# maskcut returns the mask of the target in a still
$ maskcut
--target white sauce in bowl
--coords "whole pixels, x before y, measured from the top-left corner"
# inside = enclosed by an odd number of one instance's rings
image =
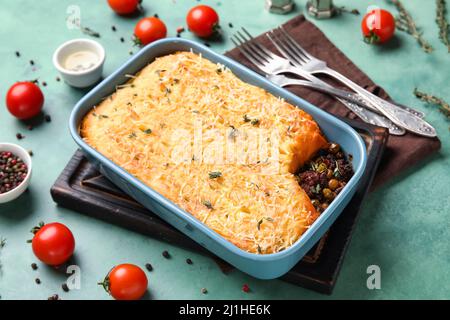
[[[97,54],[91,51],[85,50],[77,51],[72,53],[67,56],[63,64],[63,67],[68,70],[78,72],[87,70],[91,68],[97,64],[99,60],[99,58]]]

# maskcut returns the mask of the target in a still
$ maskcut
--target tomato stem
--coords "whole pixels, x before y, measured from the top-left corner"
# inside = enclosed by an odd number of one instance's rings
[[[374,31],[370,31],[369,35],[364,36],[364,42],[368,43],[369,44],[374,44],[379,43],[380,39],[380,38]]]

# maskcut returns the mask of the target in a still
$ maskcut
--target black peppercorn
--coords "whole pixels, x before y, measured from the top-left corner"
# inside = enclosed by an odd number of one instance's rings
[[[45,115],[44,119],[45,119],[46,122],[51,122],[51,116],[49,115]]]
[[[62,287],[62,289],[64,292],[68,292],[69,290],[69,288],[67,284],[65,283],[63,283],[61,287]]]
[[[36,284],[41,284],[41,280],[38,278],[35,279]]]
[[[31,267],[33,270],[37,270],[38,268],[37,264],[36,263],[32,263],[31,266]]]
[[[170,257],[170,256],[169,252],[165,250],[165,251],[162,252],[162,256],[167,259],[171,258]]]
[[[189,257],[187,260],[186,258],[186,263],[190,265],[194,264],[193,263],[191,259]]]
[[[145,268],[146,266],[146,268],[149,272],[153,271],[153,268],[151,264],[150,263],[146,263]]]

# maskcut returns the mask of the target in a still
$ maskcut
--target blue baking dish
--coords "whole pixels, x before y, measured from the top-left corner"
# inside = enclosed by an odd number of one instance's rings
[[[366,167],[366,148],[359,134],[348,125],[329,114],[287,91],[273,84],[268,80],[235,61],[217,53],[196,42],[177,38],[170,38],[157,41],[143,48],[116,71],[95,87],[78,102],[72,112],[70,119],[70,131],[72,136],[89,160],[97,166],[102,173],[120,188],[150,210],[210,251],[239,269],[257,278],[264,279],[271,279],[279,277],[289,271],[325,233],[343,210],[353,195]],[[296,243],[284,251],[277,253],[261,255],[246,252],[226,240],[197,219],[102,155],[83,141],[79,134],[79,125],[85,114],[105,97],[114,92],[117,86],[128,81],[127,74],[134,74],[158,57],[176,52],[190,50],[201,54],[206,59],[226,66],[238,77],[246,82],[262,88],[276,96],[281,97],[312,115],[327,138],[340,144],[345,152],[352,155],[352,163],[355,171],[354,175],[341,192],[330,205]]]

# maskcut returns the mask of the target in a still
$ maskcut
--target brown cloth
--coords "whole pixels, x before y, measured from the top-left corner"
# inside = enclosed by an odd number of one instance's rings
[[[328,66],[336,70],[363,87],[382,98],[389,100],[389,96],[382,88],[378,86],[337,48],[316,26],[306,20],[304,16],[298,16],[288,21],[283,26],[296,41],[301,44],[303,48],[316,57],[327,62]],[[383,157],[372,187],[377,186],[409,167],[414,165],[440,149],[441,144],[438,138],[426,138],[408,132],[403,136],[390,135]],[[326,111],[339,116],[354,119],[358,117],[339,102],[327,95],[309,89],[296,86],[288,86],[288,90]],[[238,49],[235,48],[225,54],[257,72],[262,73],[242,55]],[[256,39],[276,53],[278,52],[264,33]],[[326,80],[336,86],[343,86],[337,82]]]

